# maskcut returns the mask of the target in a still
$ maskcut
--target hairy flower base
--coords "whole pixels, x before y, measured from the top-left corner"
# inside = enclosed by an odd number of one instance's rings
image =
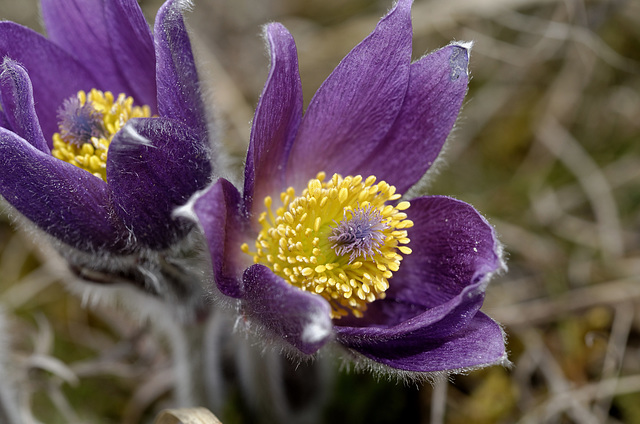
[[[106,164],[108,149],[113,137],[124,125],[131,118],[151,117],[151,112],[149,106],[133,106],[133,98],[121,93],[116,99],[110,91],[104,92],[92,88],[88,95],[83,91],[79,91],[76,97],[69,98],[58,112],[60,132],[53,135],[53,146],[52,155],[57,158],[79,167],[106,181]]]
[[[389,285],[388,281],[399,268],[403,257],[400,253],[407,255],[411,253],[407,229],[414,225],[403,211],[410,207],[409,202],[403,201],[394,206],[385,204],[400,198],[394,187],[383,181],[375,183],[377,177],[348,176],[344,178],[335,173],[329,182],[324,182],[326,174],[322,172],[310,181],[300,196],[296,196],[294,188],[290,187],[281,194],[282,206],[273,213],[271,196],[264,199],[266,210],[258,217],[262,228],[255,242],[256,251],[252,253],[246,243],[241,247],[244,252],[253,256],[254,262],[266,265],[277,275],[298,288],[321,295],[331,304],[333,319],[351,314],[360,318],[370,302],[384,298]]]

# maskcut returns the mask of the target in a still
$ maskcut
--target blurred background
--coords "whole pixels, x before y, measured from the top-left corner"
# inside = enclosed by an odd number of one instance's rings
[[[506,251],[509,272],[492,281],[483,310],[505,326],[513,368],[494,367],[430,384],[415,384],[355,373],[324,357],[314,364],[291,365],[275,354],[257,352],[252,343],[220,328],[211,330],[217,337],[220,393],[207,401],[225,424],[261,422],[402,423],[640,423],[640,54],[640,3],[636,0],[416,0],[413,10],[415,59],[454,40],[475,40],[470,64],[472,79],[461,117],[445,151],[445,163],[434,174],[427,193],[451,195],[474,205],[495,226]],[[64,267],[43,245],[10,225],[6,213],[0,211],[0,326],[6,331],[0,346],[0,360],[8,366],[2,381],[14,383],[17,407],[38,423],[149,423],[162,407],[174,405],[179,388],[173,364],[179,352],[170,332],[137,320],[121,308],[89,304],[66,289]],[[196,0],[187,20],[208,99],[230,167],[230,177],[239,178],[249,137],[250,121],[268,71],[268,61],[260,26],[271,21],[283,22],[296,38],[306,103],[342,57],[372,30],[391,5],[390,0]],[[42,32],[36,0],[0,0],[0,19],[16,21]],[[151,23],[161,1],[141,0],[141,6]]]

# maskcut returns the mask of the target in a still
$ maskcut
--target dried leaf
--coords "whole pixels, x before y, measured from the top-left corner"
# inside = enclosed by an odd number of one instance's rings
[[[153,424],[222,424],[212,412],[207,409],[202,407],[196,408],[188,408],[165,410],[160,413]]]

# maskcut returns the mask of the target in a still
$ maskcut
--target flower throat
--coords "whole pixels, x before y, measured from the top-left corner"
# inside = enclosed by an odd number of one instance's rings
[[[277,275],[298,288],[318,294],[328,301],[332,309],[332,319],[352,314],[357,317],[362,317],[368,303],[384,298],[389,285],[388,281],[398,269],[403,258],[401,254],[407,255],[411,253],[407,231],[413,224],[404,212],[411,205],[404,200],[395,205],[385,203],[397,200],[402,196],[395,193],[395,187],[383,181],[376,183],[376,177],[347,176],[343,178],[337,174],[325,182],[325,173],[321,172],[311,181],[298,197],[292,187],[281,193],[282,206],[273,211],[271,197],[265,197],[264,204],[267,210],[258,217],[262,228],[255,242],[256,251],[251,251],[247,243],[241,246],[242,251],[252,256],[255,263],[265,264]]]
[[[151,117],[150,106],[133,106],[133,98],[121,93],[116,99],[110,91],[104,92],[92,88],[88,95],[83,91],[79,91],[77,95],[66,100],[58,111],[59,131],[53,135],[53,143],[52,156],[81,168],[106,181],[106,164],[108,149],[113,137],[125,124],[130,118],[145,117]]]

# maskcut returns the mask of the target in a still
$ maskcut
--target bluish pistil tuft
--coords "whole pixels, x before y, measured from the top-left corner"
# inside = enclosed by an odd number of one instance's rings
[[[380,248],[384,243],[385,236],[382,232],[390,226],[383,222],[383,218],[379,211],[370,205],[363,207],[356,207],[354,210],[344,211],[343,219],[336,226],[332,228],[332,235],[327,239],[335,244],[331,245],[337,255],[342,256],[349,254],[349,264],[359,257],[373,257],[376,253],[380,253]],[[350,218],[346,215],[350,213]]]
[[[58,112],[60,135],[63,140],[79,147],[83,144],[90,143],[92,137],[104,137],[103,114],[96,110],[90,101],[81,104],[80,100],[75,96],[64,101],[63,105]]]

